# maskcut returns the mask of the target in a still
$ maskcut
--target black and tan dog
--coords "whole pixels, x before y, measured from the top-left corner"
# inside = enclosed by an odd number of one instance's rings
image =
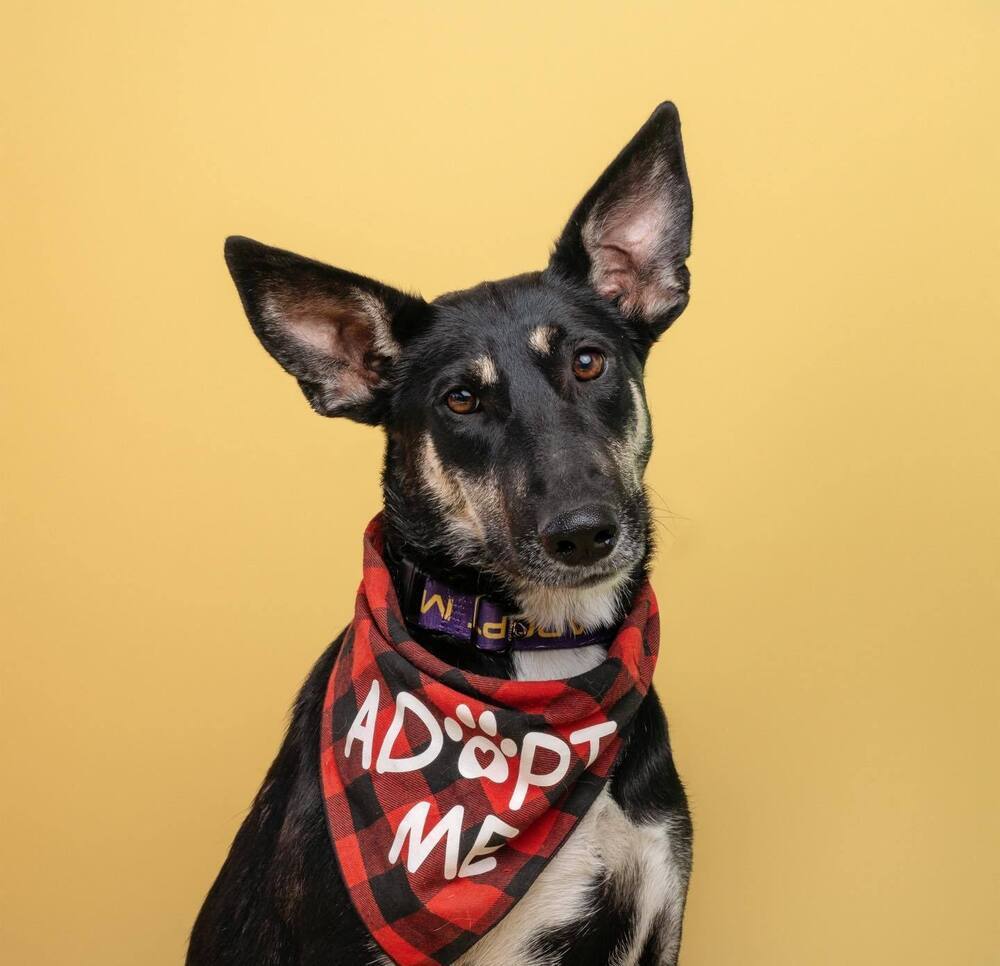
[[[662,104],[588,192],[572,215],[546,269],[424,301],[366,278],[239,237],[226,242],[226,259],[255,332],[267,350],[296,379],[315,411],[383,426],[387,439],[384,473],[384,534],[393,555],[450,586],[472,590],[540,627],[612,628],[627,611],[650,558],[650,517],[642,481],[652,442],[642,380],[647,353],[688,302],[691,199],[676,109]],[[457,961],[468,966],[516,966],[674,964],[677,960],[691,852],[691,828],[684,792],[672,759],[664,713],[651,690],[628,729],[611,779],[559,851],[507,916]],[[194,926],[188,958],[189,966],[353,965],[387,963],[349,900],[330,842],[317,768],[320,716],[338,639],[319,660],[296,701],[288,734]],[[600,644],[549,650],[484,651],[435,631],[413,628],[415,640],[450,665],[493,677],[533,680],[568,678],[600,663],[605,655]]]

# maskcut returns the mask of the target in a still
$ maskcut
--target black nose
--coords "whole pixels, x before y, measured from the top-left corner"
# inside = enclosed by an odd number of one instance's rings
[[[610,508],[603,506],[585,506],[558,515],[545,522],[538,530],[542,544],[549,555],[560,562],[570,566],[582,566],[594,563],[608,555],[616,543],[619,531],[617,518]]]

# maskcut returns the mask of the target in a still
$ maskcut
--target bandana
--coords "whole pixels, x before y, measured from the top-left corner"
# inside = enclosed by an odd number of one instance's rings
[[[607,781],[621,748],[621,735],[649,689],[658,649],[659,627],[655,597],[647,581],[639,591],[632,610],[611,643],[605,662],[568,680],[513,681],[463,672],[437,659],[409,637],[384,558],[379,516],[365,531],[363,579],[357,595],[355,616],[345,635],[328,683],[321,730],[321,773],[328,823],[341,872],[354,906],[374,939],[394,963],[404,966],[447,966],[475,943],[514,907],[588,810]]]

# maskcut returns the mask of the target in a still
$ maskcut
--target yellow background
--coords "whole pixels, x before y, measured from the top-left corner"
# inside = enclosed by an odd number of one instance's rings
[[[655,581],[667,619],[659,678],[697,826],[683,966],[1000,964],[997,737],[1000,522],[997,5],[991,1],[684,2],[667,4],[7,3],[2,44],[2,353],[3,592],[0,959],[14,966],[165,966],[181,961],[189,926],[276,748],[289,702],[312,661],[350,615],[363,525],[377,508],[380,437],[376,430],[318,418],[253,338],[221,260],[222,237],[238,231],[428,294],[541,266],[571,207],[661,98],[680,105],[695,199],[692,306],[654,352],[647,379],[658,442],[649,475],[662,523]]]

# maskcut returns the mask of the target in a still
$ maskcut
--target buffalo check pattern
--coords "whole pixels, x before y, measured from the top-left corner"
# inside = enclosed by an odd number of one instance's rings
[[[382,553],[381,519],[376,516],[365,533],[363,578],[357,595],[355,615],[333,667],[325,699],[320,748],[321,774],[329,828],[339,866],[353,903],[377,944],[394,963],[409,966],[449,965],[496,925],[525,893],[592,804],[609,777],[621,747],[621,735],[649,689],[658,649],[659,627],[656,601],[649,583],[644,584],[601,665],[572,679],[551,681],[514,681],[464,673],[438,660],[409,637]]]

